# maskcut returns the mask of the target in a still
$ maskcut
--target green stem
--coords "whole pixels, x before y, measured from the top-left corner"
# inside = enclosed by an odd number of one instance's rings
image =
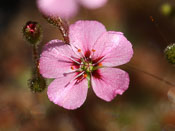
[[[89,72],[87,75],[88,87],[89,89],[91,86],[91,76]]]

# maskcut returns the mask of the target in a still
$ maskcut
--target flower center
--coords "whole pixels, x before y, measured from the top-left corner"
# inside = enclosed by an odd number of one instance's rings
[[[85,73],[89,73],[93,71],[93,66],[92,62],[82,60],[81,67],[80,65],[81,70],[87,72]]]
[[[88,77],[85,75],[88,75],[92,74],[92,73],[100,68],[102,68],[102,66],[103,66],[101,62],[103,59],[103,57],[101,57],[94,59],[92,58],[93,54],[96,50],[92,49],[92,52],[88,51],[84,53],[86,54],[82,54],[81,51],[81,49],[77,49],[77,53],[78,52],[83,56],[79,59],[75,59],[71,57],[72,58],[70,58],[73,62],[70,68],[72,68],[70,69],[74,71],[72,72],[77,72],[79,76],[80,73],[81,75],[85,74],[84,78],[85,77]]]

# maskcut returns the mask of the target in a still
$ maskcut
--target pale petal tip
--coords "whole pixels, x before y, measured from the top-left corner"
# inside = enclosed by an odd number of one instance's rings
[[[107,2],[107,0],[80,0],[81,4],[85,7],[91,9],[96,9],[104,6]]]
[[[72,17],[76,14],[78,9],[77,4],[74,0],[63,0],[65,1],[59,0],[37,0],[37,4],[38,8],[40,11],[41,12],[45,15],[50,16],[61,17],[65,19],[68,19]]]
[[[74,77],[74,75],[67,75],[69,76],[59,78],[54,80],[49,86],[47,92],[48,97],[50,101],[51,101],[55,104],[66,109],[70,110],[74,110],[82,106],[84,103],[86,99],[87,95],[88,88],[87,85],[87,81],[85,80],[81,81],[79,84],[75,84],[76,81],[71,82],[68,86],[65,87],[66,83],[70,82]]]
[[[71,105],[61,103],[58,101],[56,100],[58,99],[53,98],[51,94],[50,96],[48,92],[48,97],[49,101],[50,101],[59,106],[65,109],[70,110],[74,110],[80,108],[82,105],[83,107],[83,105],[85,101],[82,103],[83,104],[73,106]]]

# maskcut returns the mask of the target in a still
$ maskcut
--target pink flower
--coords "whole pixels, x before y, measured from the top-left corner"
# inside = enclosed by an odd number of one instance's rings
[[[78,3],[79,3],[85,7],[92,9],[98,8],[103,6],[107,1],[108,0],[37,0],[37,4],[39,9],[40,9],[40,11],[46,15],[51,16],[57,16],[67,19],[73,16],[77,13],[78,9]]]
[[[40,63],[39,68],[42,75],[47,78],[56,78],[48,87],[47,93],[50,100],[54,103],[67,109],[75,109],[79,107],[83,104],[85,100],[87,95],[88,87],[92,87],[96,95],[100,98],[106,101],[111,101],[118,94],[122,95],[124,91],[128,89],[129,83],[129,78],[128,74],[124,71],[115,67],[129,62],[133,54],[132,44],[124,37],[123,33],[119,32],[110,31],[106,31],[105,27],[100,23],[96,21],[77,21],[76,23],[71,25],[69,31],[70,45],[66,44],[59,40],[53,40],[46,44],[40,58]]]

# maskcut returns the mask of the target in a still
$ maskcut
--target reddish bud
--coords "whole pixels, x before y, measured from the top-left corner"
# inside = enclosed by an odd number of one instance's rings
[[[40,42],[42,35],[41,26],[36,22],[28,21],[30,22],[27,22],[25,26],[23,28],[23,34],[27,41],[32,44],[38,44]]]

